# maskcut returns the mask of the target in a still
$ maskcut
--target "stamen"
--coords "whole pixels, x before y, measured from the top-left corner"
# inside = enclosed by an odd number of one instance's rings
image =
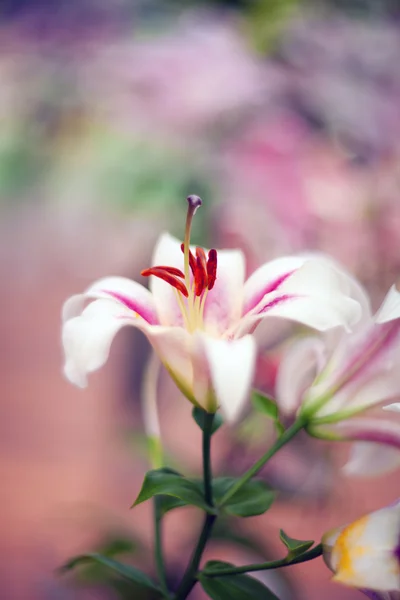
[[[174,267],[161,265],[157,265],[157,266],[151,268],[161,269],[172,275],[182,278],[184,278],[184,273],[179,269]],[[146,276],[153,273],[147,273],[151,269],[147,269],[143,271],[142,270],[141,275]]]
[[[182,293],[186,298],[190,295],[189,294],[185,284],[175,275],[170,273],[171,266],[166,269],[162,267],[153,267],[140,272],[144,276],[148,276],[152,275],[161,279],[165,281]],[[176,270],[179,271],[179,269]]]
[[[208,289],[211,290],[214,286],[216,280],[217,270],[217,252],[215,249],[211,249],[208,253],[207,267]]]
[[[201,206],[202,202],[201,198],[195,195],[191,195],[187,197],[188,207],[187,217],[186,222],[184,244],[184,266],[185,282],[188,289],[189,287],[190,283],[189,274],[190,276],[189,269],[190,265],[189,261],[190,245],[190,241],[191,225],[193,217],[199,207]]]
[[[189,248],[189,263],[193,276],[195,275],[196,265],[196,260],[193,254]],[[184,255],[185,250],[183,242],[181,245],[181,250]]]
[[[197,246],[196,251],[196,263],[195,280],[194,291],[196,296],[200,296],[207,287],[207,263],[205,253],[203,249]]]

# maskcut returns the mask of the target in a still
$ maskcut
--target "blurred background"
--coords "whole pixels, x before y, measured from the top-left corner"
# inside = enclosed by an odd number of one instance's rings
[[[282,254],[308,249],[331,253],[366,285],[376,306],[400,273],[400,3],[396,0],[98,0],[2,0],[0,12],[0,269],[3,282],[0,327],[0,478],[0,598],[10,600],[97,599],[132,598],[151,600],[97,569],[86,569],[77,576],[61,577],[54,571],[72,554],[97,549],[154,572],[151,554],[152,516],[149,502],[129,511],[147,467],[140,403],[141,376],[150,352],[145,341],[133,330],[119,334],[106,367],[91,377],[89,389],[81,392],[63,380],[59,309],[66,297],[85,288],[95,278],[113,274],[136,278],[149,263],[154,242],[163,229],[182,237],[187,193],[202,195],[204,204],[195,224],[194,237],[205,246],[244,248],[249,273],[261,263]],[[398,473],[375,481],[349,481],[340,472],[347,449],[301,439],[272,462],[263,476],[280,490],[279,500],[267,514],[233,526],[237,535],[232,540],[232,523],[221,523],[207,556],[240,563],[283,555],[277,531],[283,526],[291,537],[319,539],[324,531],[393,500],[400,492]],[[200,472],[199,432],[191,419],[189,403],[181,398],[167,377],[161,376],[160,395],[163,435],[171,464],[190,473]],[[268,575],[268,582],[282,600],[361,599],[357,592],[330,584],[330,573],[320,560]],[[260,455],[272,434],[269,424],[249,416],[239,428],[221,430],[215,437],[215,472],[238,473]],[[171,512],[166,519],[166,547],[170,582],[179,581],[201,517],[194,509]],[[257,386],[272,393],[279,352],[260,357]],[[201,600],[202,592],[196,589],[190,598]]]

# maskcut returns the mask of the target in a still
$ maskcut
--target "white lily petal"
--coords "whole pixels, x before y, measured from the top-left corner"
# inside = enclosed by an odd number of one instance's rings
[[[181,391],[187,397],[193,402],[195,402],[192,385],[193,377],[193,338],[184,328],[174,327],[157,326],[146,329],[145,333],[157,354]]]
[[[138,314],[150,324],[158,324],[158,319],[155,304],[151,293],[145,287],[138,283],[123,277],[107,277],[99,280],[92,284],[84,293],[70,297],[64,304],[62,312],[63,321],[79,315],[82,311],[84,304],[87,299],[110,299],[115,300],[133,312]]]
[[[192,373],[192,382],[193,394],[198,404],[205,410],[209,412],[215,412],[218,406],[217,403],[212,385],[209,361],[205,351],[204,334],[196,331],[192,337],[192,365],[193,369]]]
[[[329,569],[333,570],[332,561],[332,552],[338,538],[345,526],[344,526],[330,530],[324,534],[321,540],[323,547],[323,558],[325,562]]]
[[[62,339],[65,355],[64,373],[70,381],[80,387],[85,387],[87,383],[87,373],[94,371],[101,367],[107,360],[112,340],[121,327],[128,324],[143,328],[149,327],[143,319],[136,317],[134,313],[121,304],[111,300],[100,299],[93,302],[86,307],[81,315],[71,318],[64,323],[62,333]]]
[[[314,425],[312,429],[318,436],[330,439],[340,439],[352,441],[361,441],[382,444],[396,448],[400,450],[400,427],[398,422],[364,417],[355,417],[332,424]]]
[[[153,295],[156,308],[161,324],[166,326],[183,325],[183,317],[177,299],[177,292],[171,285],[159,278],[152,276],[150,278],[150,289]],[[152,260],[152,266],[168,266],[177,268],[184,272],[184,258],[181,249],[181,242],[176,238],[167,233],[163,233],[160,237],[155,247]]]
[[[382,411],[383,410],[387,411],[400,412],[400,404],[398,401],[397,403],[393,403],[382,407]]]
[[[302,267],[293,272],[279,287],[278,291],[266,295],[256,308],[243,317],[238,329],[241,334],[254,328],[261,319],[268,317],[278,317],[292,320],[321,331],[325,331],[343,325],[347,330],[361,317],[360,303],[342,293],[340,276],[323,261],[307,261]]]
[[[299,301],[309,296],[310,301],[314,300],[320,303],[317,313],[314,317],[305,309],[307,305],[304,301],[304,316],[300,315],[296,320],[322,331],[341,325],[348,329],[358,321],[361,315],[361,308],[359,302],[348,296],[348,289],[343,289],[343,276],[326,261],[318,260],[311,260],[307,262],[282,284],[281,291],[283,295],[299,297]],[[316,324],[313,324],[314,319]]]
[[[324,342],[319,338],[315,337],[308,337],[293,343],[283,356],[279,366],[276,382],[276,397],[280,408],[283,413],[289,415],[294,415],[301,404],[302,397],[305,390],[311,385],[317,374],[323,366],[325,362]]]
[[[285,280],[289,277],[306,262],[307,258],[299,256],[290,256],[276,259],[263,265],[257,269],[253,273],[244,284],[244,300],[243,315],[247,314],[255,308],[263,299],[268,294],[273,293],[279,290]]]
[[[209,365],[212,383],[217,400],[225,417],[231,422],[237,419],[244,405],[249,393],[255,367],[256,347],[254,339],[250,336],[246,336],[238,340],[229,341],[220,339],[215,339],[203,334],[201,337]]]
[[[331,554],[331,562],[335,575],[334,580],[356,587],[373,590],[386,591],[400,590],[400,564],[396,556],[396,550],[399,544],[400,524],[400,505],[393,506],[382,509],[364,517],[344,528],[336,541]]]
[[[380,308],[375,316],[375,323],[385,323],[400,318],[400,293],[397,289],[395,285],[393,285],[386,296]]]
[[[371,321],[372,315],[371,305],[369,296],[364,288],[353,275],[349,272],[337,261],[330,256],[319,252],[313,252],[302,255],[313,261],[318,260],[322,265],[325,264],[329,269],[333,269],[336,273],[340,286],[341,292],[359,303],[361,308],[361,316],[357,323],[352,326],[352,330],[357,329]]]
[[[207,329],[216,333],[221,333],[227,329],[240,318],[243,304],[243,296],[245,269],[244,254],[238,250],[218,250],[217,257],[217,277],[214,287],[208,293],[205,305],[204,318]]]
[[[363,442],[353,443],[348,461],[343,468],[343,472],[348,476],[372,477],[386,473],[400,467],[400,450],[389,446],[383,446],[378,444]]]
[[[377,368],[375,373],[361,373],[359,377],[355,377],[339,391],[324,405],[318,410],[317,417],[322,418],[332,415],[341,411],[350,414],[360,413],[372,407],[379,407],[379,405],[399,395],[400,374],[396,369],[391,369],[386,372],[379,372]],[[314,385],[314,397],[321,396],[329,387],[329,381],[324,381],[318,387]],[[385,410],[392,410],[386,408],[382,407]],[[338,376],[336,379],[340,380]]]

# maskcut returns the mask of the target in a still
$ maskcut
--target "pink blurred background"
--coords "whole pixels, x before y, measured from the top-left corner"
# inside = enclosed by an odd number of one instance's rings
[[[6,1],[0,24],[0,200],[1,344],[0,465],[1,481],[0,599],[122,598],[98,581],[60,577],[55,571],[70,555],[97,548],[107,539],[128,537],[137,551],[125,557],[152,573],[151,544],[152,537],[151,508],[147,503],[129,511],[147,467],[140,407],[140,384],[149,349],[137,332],[119,333],[106,368],[92,376],[87,391],[75,389],[63,379],[59,312],[66,297],[85,288],[94,278],[113,274],[136,278],[149,263],[154,242],[163,229],[182,236],[186,194],[197,193],[205,200],[193,234],[201,243],[245,249],[249,273],[262,262],[283,253],[314,249],[332,254],[367,285],[376,307],[392,282],[400,282],[400,71],[400,27],[395,3],[383,2],[379,12],[368,2],[220,2],[194,3],[138,1],[59,3]],[[239,525],[255,542],[251,550],[216,539],[207,556],[245,563],[257,556],[280,557],[279,527],[294,537],[318,540],[324,531],[393,500],[400,493],[399,473],[373,480],[350,481],[339,472],[348,449],[302,439],[273,461],[264,476],[281,490],[280,498],[268,513]],[[200,472],[199,433],[190,417],[190,406],[163,376],[160,397],[163,435],[170,459],[188,472]],[[267,576],[281,599],[357,599],[360,593],[333,584],[321,559]],[[252,439],[238,430],[224,429],[215,436],[215,472],[239,472],[264,449],[270,435],[267,428]],[[171,581],[180,576],[201,516],[193,509],[181,509],[166,517],[167,559]],[[258,384],[272,392],[277,355],[259,360]],[[192,599],[204,597],[196,588]]]

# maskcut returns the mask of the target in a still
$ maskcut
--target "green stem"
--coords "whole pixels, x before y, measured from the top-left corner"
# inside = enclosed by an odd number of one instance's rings
[[[190,593],[197,582],[197,574],[202,555],[211,533],[217,515],[206,514],[201,533],[191,559],[183,577],[174,600],[185,600]],[[213,507],[212,481],[211,462],[211,443],[212,427],[214,415],[210,413],[205,413],[204,417],[203,438],[202,448],[203,450],[203,470],[204,492],[206,502]]]
[[[263,563],[247,565],[240,567],[231,567],[216,569],[215,571],[209,570],[211,571],[206,570],[201,573],[204,575],[211,578],[242,574],[252,572],[268,570],[289,566],[312,560],[322,555],[322,544],[318,544],[317,546],[299,556],[294,558],[291,561],[288,557],[279,560]]]
[[[170,597],[167,583],[162,549],[162,542],[161,521],[162,517],[160,509],[160,498],[156,496],[153,501],[154,511],[154,518],[155,540],[155,556],[156,568],[158,577],[160,584],[161,589],[165,597],[168,598]]]
[[[204,416],[204,426],[202,442],[203,462],[203,472],[204,492],[205,500],[208,505],[213,506],[212,478],[211,461],[211,443],[212,427],[214,418],[214,414],[206,412]]]
[[[251,468],[242,475],[237,481],[226,493],[218,504],[221,508],[238,490],[261,470],[270,458],[295,436],[300,430],[304,428],[306,421],[300,418],[280,436],[275,443]]]

